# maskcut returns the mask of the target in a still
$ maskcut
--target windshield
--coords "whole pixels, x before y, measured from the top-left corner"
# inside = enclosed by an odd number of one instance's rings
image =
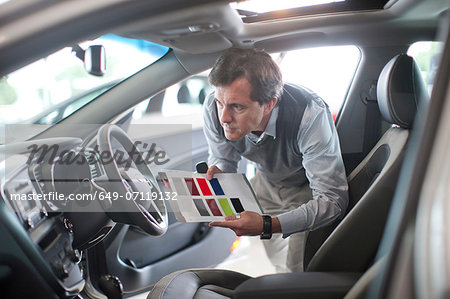
[[[106,69],[103,76],[95,76],[88,73],[85,69],[84,62],[76,56],[71,46],[62,49],[14,72],[0,79],[0,121],[1,125],[10,124],[43,124],[52,125],[67,117],[71,114],[102,93],[111,88],[119,82],[159,59],[167,53],[168,48],[145,41],[125,38],[109,34],[97,39],[80,43],[81,49],[85,50],[91,45],[100,45],[104,46],[106,57]]]

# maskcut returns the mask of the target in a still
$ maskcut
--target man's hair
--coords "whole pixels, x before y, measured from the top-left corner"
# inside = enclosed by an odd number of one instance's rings
[[[261,105],[268,102],[274,98],[280,99],[283,92],[283,84],[281,72],[276,62],[266,52],[261,50],[247,49],[231,48],[218,58],[209,75],[209,81],[211,85],[218,87],[227,86],[240,77],[245,77],[251,85],[251,90],[250,97],[253,101],[257,101]]]

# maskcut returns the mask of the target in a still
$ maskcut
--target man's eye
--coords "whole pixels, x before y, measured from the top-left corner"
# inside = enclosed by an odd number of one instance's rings
[[[236,112],[241,112],[245,109],[244,106],[237,105],[233,107]]]

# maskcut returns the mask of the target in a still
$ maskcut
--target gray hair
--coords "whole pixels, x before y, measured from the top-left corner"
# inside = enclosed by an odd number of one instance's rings
[[[251,85],[251,91],[250,96],[253,101],[257,101],[262,105],[275,98],[279,100],[283,92],[283,86],[282,75],[278,65],[269,54],[261,50],[247,49],[231,48],[218,58],[209,75],[209,81],[211,85],[218,87],[227,86],[240,77],[245,77]]]

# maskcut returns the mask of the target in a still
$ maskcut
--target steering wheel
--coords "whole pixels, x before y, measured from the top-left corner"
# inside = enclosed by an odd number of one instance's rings
[[[167,230],[167,211],[165,200],[159,199],[155,195],[160,195],[160,190],[157,182],[151,171],[145,162],[141,153],[129,137],[126,132],[116,125],[106,124],[99,129],[97,137],[97,141],[100,155],[109,155],[111,158],[108,162],[103,164],[107,179],[108,189],[117,196],[112,196],[111,207],[105,211],[111,219],[116,222],[130,224],[138,226],[147,233],[154,236],[159,236],[164,234]],[[116,140],[126,152],[127,160],[127,165],[119,165],[114,154],[112,146],[112,140]],[[130,167],[132,161],[136,168]]]

